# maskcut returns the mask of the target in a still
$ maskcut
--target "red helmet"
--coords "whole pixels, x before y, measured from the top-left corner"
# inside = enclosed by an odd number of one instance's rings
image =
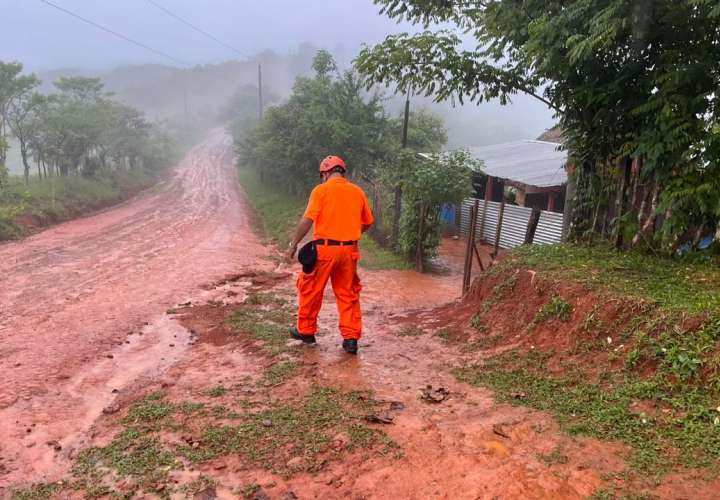
[[[346,168],[345,163],[343,159],[337,156],[333,156],[331,155],[322,160],[320,164],[319,169],[320,173],[324,173],[329,171],[336,167],[341,167],[345,172]]]

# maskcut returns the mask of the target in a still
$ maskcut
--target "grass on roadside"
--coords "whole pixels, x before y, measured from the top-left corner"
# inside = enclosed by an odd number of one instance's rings
[[[175,487],[170,479],[171,471],[183,468],[182,462],[202,463],[225,455],[239,455],[246,464],[286,475],[301,471],[317,471],[330,461],[338,458],[344,449],[362,448],[384,454],[398,448],[382,431],[361,423],[364,416],[372,412],[376,405],[367,393],[342,391],[328,387],[315,387],[304,397],[287,401],[268,401],[255,411],[238,400],[232,408],[214,407],[209,411],[202,403],[169,401],[162,393],[150,394],[133,405],[126,416],[120,420],[122,427],[108,445],[84,449],[76,456],[72,470],[75,480],[66,484],[37,484],[14,493],[14,498],[25,500],[49,498],[65,487],[84,492],[88,498],[121,495],[125,498],[145,492],[165,496],[184,491],[196,491],[213,482],[210,478],[199,479],[185,486]],[[343,433],[348,437],[348,443],[339,447],[332,445],[333,436]],[[113,488],[122,479],[126,489],[122,494]],[[233,426],[227,423],[228,419],[233,419]]]
[[[113,172],[94,178],[78,176],[52,177],[40,181],[34,177],[27,187],[21,177],[11,177],[8,186],[0,191],[0,241],[20,237],[23,233],[23,228],[17,225],[16,218],[25,215],[37,217],[41,221],[60,221],[69,219],[83,213],[117,203],[134,193],[151,186],[156,177],[145,171],[139,169],[131,172]]]
[[[330,446],[333,435],[345,432],[349,437],[348,447],[374,448],[383,454],[398,447],[382,432],[357,422],[375,406],[365,395],[356,392],[344,393],[333,388],[315,388],[305,399],[292,404],[277,404],[253,414],[245,415],[238,426],[227,425],[208,427],[200,438],[201,446],[195,449],[183,447],[178,451],[194,462],[202,462],[221,455],[238,454],[248,462],[278,473],[287,474],[299,471],[317,471],[338,452]]]
[[[570,244],[554,245],[528,245],[513,250],[504,261],[494,268],[494,273],[520,266],[530,267],[550,277],[575,280],[588,286],[604,288],[617,294],[656,302],[662,309],[681,310],[690,314],[705,312],[720,311],[720,267],[716,261],[681,261],[633,252],[617,252],[605,246],[586,246]]]
[[[43,500],[50,499],[57,496],[67,485],[67,484],[63,482],[57,483],[34,483],[24,488],[13,490],[10,497],[11,500]]]
[[[720,410],[717,399],[708,391],[688,385],[671,388],[660,374],[645,380],[631,373],[609,373],[602,384],[588,382],[581,372],[559,376],[550,376],[538,354],[524,354],[514,351],[488,360],[484,364],[457,369],[452,372],[460,381],[493,389],[498,400],[515,405],[527,406],[553,414],[564,429],[572,435],[583,435],[608,440],[621,440],[634,450],[628,460],[630,465],[645,473],[662,473],[677,465],[692,467],[717,467],[720,459]],[[638,403],[653,401],[664,411],[644,413],[636,408]],[[521,400],[515,396],[519,393],[526,394]]]
[[[460,381],[493,389],[498,400],[514,405],[526,406],[552,414],[569,434],[624,442],[632,451],[627,458],[631,473],[646,476],[660,475],[679,467],[702,468],[711,473],[720,473],[720,268],[709,261],[680,261],[632,253],[619,253],[605,247],[592,247],[563,244],[550,246],[529,246],[516,249],[489,272],[501,279],[489,300],[490,308],[510,290],[520,269],[529,268],[552,281],[574,281],[611,298],[635,304],[617,318],[617,325],[600,321],[600,307],[595,307],[578,322],[582,332],[596,334],[599,338],[585,343],[583,351],[562,353],[580,357],[563,363],[561,372],[549,369],[546,362],[553,351],[542,352],[514,350],[485,359],[481,364],[454,369],[453,373]],[[536,315],[532,325],[551,319],[572,321],[573,304],[554,294]],[[602,353],[608,364],[600,373],[588,372],[582,361],[595,352]],[[540,457],[547,463],[559,463],[564,457],[552,455]]]
[[[273,243],[279,245],[282,249],[291,236],[293,230],[304,211],[307,201],[306,197],[285,193],[274,188],[270,185],[261,183],[258,174],[249,168],[238,168],[239,179],[254,213],[254,221],[259,230]],[[360,265],[364,268],[374,270],[403,269],[410,269],[410,265],[404,258],[383,248],[369,236],[364,235],[360,243],[361,251]]]
[[[293,376],[298,367],[297,363],[290,361],[285,361],[274,364],[265,371],[263,379],[264,384],[268,386],[274,386],[282,384]]]

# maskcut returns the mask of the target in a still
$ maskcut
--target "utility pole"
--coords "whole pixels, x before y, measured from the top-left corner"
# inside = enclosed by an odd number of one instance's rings
[[[407,146],[408,133],[409,115],[410,105],[409,96],[409,92],[406,97],[405,107],[404,114],[404,118],[402,136],[402,148],[406,148]]]
[[[399,226],[401,214],[402,202],[402,187],[399,183],[395,186],[394,193],[394,207],[392,233],[391,238],[394,244],[397,245],[399,241]],[[409,91],[406,96],[401,144],[403,149],[407,147],[408,131],[410,105],[409,96]]]
[[[263,107],[262,84],[262,75],[261,64],[258,64],[258,115],[259,121],[262,121],[263,115]]]

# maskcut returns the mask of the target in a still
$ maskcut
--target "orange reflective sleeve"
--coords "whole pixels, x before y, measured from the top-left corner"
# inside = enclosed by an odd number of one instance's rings
[[[364,225],[372,225],[374,222],[374,217],[370,208],[368,200],[365,194],[363,192],[362,199],[361,224]]]
[[[311,220],[315,222],[320,212],[321,208],[321,198],[320,187],[322,186],[316,186],[311,193],[306,210],[305,209],[304,217]]]

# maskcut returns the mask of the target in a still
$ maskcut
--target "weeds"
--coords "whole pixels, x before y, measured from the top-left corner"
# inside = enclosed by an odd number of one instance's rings
[[[52,498],[65,488],[65,483],[56,483],[35,483],[24,489],[12,491],[10,498],[12,500],[43,500]]]
[[[288,239],[297,221],[301,217],[307,201],[305,197],[285,193],[279,191],[268,184],[261,183],[258,175],[255,171],[245,168],[238,168],[239,178],[250,203],[254,210],[254,223],[270,241],[275,243],[284,242]],[[381,247],[377,242],[367,235],[363,235],[360,245],[362,252],[360,266],[374,270],[405,269],[411,268],[411,264],[403,257]]]
[[[232,407],[216,406],[209,409],[194,403],[168,401],[159,393],[152,394],[136,403],[121,422],[124,426],[106,446],[92,447],[81,451],[75,459],[72,469],[75,480],[70,487],[83,490],[88,498],[105,496],[154,494],[162,497],[180,492],[195,493],[215,484],[208,476],[200,476],[191,483],[175,491],[169,481],[171,471],[181,467],[182,458],[196,464],[230,454],[239,455],[246,464],[285,474],[301,471],[318,471],[330,460],[340,457],[340,451],[329,446],[335,433],[346,433],[350,438],[348,449],[365,449],[385,453],[398,447],[383,432],[360,423],[361,418],[373,410],[376,404],[367,393],[341,391],[326,387],[316,387],[304,398],[287,402],[269,402],[261,409],[246,413],[236,413]],[[61,487],[57,484],[39,484],[13,494],[19,500],[37,500],[54,497]],[[107,486],[122,478],[127,489],[120,494]],[[189,410],[193,411],[193,418],[182,425],[173,425],[174,419],[186,415]],[[289,365],[281,363],[278,377],[288,372]],[[168,433],[182,431],[182,441],[176,437],[168,438]],[[236,419],[231,426],[222,421],[228,418]]]
[[[572,306],[559,295],[554,295],[549,302],[540,309],[533,320],[533,324],[536,325],[552,319],[557,319],[564,322],[569,321],[572,311]]]
[[[273,365],[265,371],[263,378],[264,385],[273,386],[280,385],[292,377],[297,369],[297,363],[290,361],[285,361]]]
[[[540,461],[549,466],[554,465],[561,465],[569,463],[569,457],[563,454],[560,449],[556,449],[551,452],[547,454],[538,454],[537,456]]]
[[[285,320],[284,316],[282,317],[277,313],[269,318],[267,312],[260,309],[240,308],[231,315],[228,320],[229,324],[236,333],[246,332],[251,334],[255,340],[260,341],[263,347],[269,354],[274,356],[292,349],[292,347],[288,347],[288,335],[287,324],[280,324],[272,320]]]
[[[82,213],[122,201],[130,195],[153,184],[156,179],[154,175],[141,169],[134,169],[131,173],[120,170],[97,177],[74,176],[52,177],[42,183],[35,180],[26,186],[20,177],[11,177],[9,185],[0,192],[0,241],[20,237],[24,230],[15,222],[17,217],[24,214],[36,216],[42,220],[66,220]]]
[[[478,332],[484,332],[488,330],[488,328],[481,316],[480,312],[478,312],[470,319],[470,326]]]
[[[451,334],[450,330],[446,329],[441,329],[432,334],[436,337],[440,339],[445,343],[450,343],[451,341]]]
[[[426,332],[415,326],[407,326],[398,331],[398,336],[405,337],[413,337],[420,336],[426,333]]]
[[[710,262],[685,262],[633,252],[617,252],[606,246],[587,246],[568,244],[554,245],[530,245],[517,248],[495,269],[497,273],[520,266],[531,267],[551,277],[574,280],[592,287],[601,287],[621,295],[651,300],[666,310],[684,311],[690,314],[720,310],[720,267]]]
[[[225,454],[237,453],[249,462],[276,472],[290,472],[295,469],[311,471],[317,470],[322,466],[324,454],[328,452],[331,438],[327,431],[340,432],[344,429],[352,436],[356,437],[354,444],[359,447],[390,446],[390,441],[384,439],[384,434],[378,430],[363,434],[357,426],[356,419],[369,411],[373,404],[356,393],[344,393],[328,388],[316,388],[300,405],[278,405],[243,417],[239,425],[211,427],[204,432],[200,440],[203,444],[198,448],[182,447],[177,450],[191,461],[200,462]],[[294,458],[300,457],[301,461],[289,462]]]
[[[228,389],[223,386],[219,385],[221,386],[216,386],[206,390],[204,393],[206,396],[215,397],[221,397],[227,393]]]
[[[551,377],[546,374],[543,364],[536,357],[515,352],[510,355],[496,357],[483,365],[454,370],[454,374],[458,379],[471,384],[485,386],[494,390],[498,399],[516,405],[524,405],[553,414],[565,430],[572,434],[586,435],[602,439],[623,441],[633,448],[633,454],[628,460],[631,465],[644,472],[659,472],[675,465],[694,467],[707,467],[715,465],[720,457],[720,413],[714,409],[716,401],[708,394],[686,386],[679,392],[672,392],[659,376],[650,380],[641,380],[635,377],[616,377],[607,388],[586,382],[582,376]],[[646,400],[663,401],[673,410],[669,413],[653,417],[633,412],[633,402]],[[520,400],[512,396],[520,392],[525,393],[526,397]]]

